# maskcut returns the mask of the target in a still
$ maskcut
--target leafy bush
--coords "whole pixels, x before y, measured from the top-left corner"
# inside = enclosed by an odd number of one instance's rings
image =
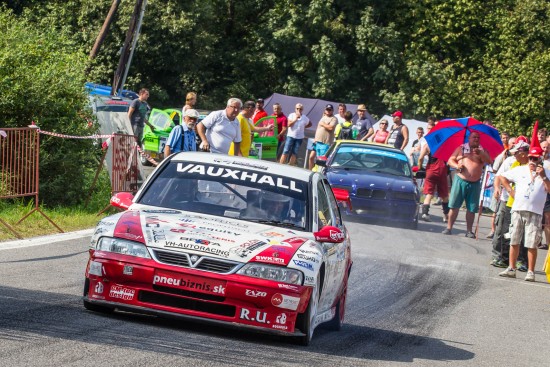
[[[84,89],[84,72],[86,65],[86,55],[73,43],[65,30],[50,23],[42,22],[39,27],[35,23],[30,21],[27,12],[17,16],[5,8],[0,8],[0,110],[2,114],[2,125],[8,127],[25,127],[34,121],[42,130],[77,136],[89,135],[95,132],[95,126],[88,127],[90,112],[85,110],[88,102]],[[99,150],[90,140],[65,139],[41,135],[40,176],[40,201],[49,205],[71,205],[81,202],[86,191],[86,175],[90,167],[97,167]]]

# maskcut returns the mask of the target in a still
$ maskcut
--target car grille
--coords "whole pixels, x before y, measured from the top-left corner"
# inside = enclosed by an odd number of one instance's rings
[[[236,307],[231,305],[218,304],[192,299],[185,298],[153,292],[147,291],[140,291],[138,297],[139,301],[141,302],[188,310],[197,311],[212,314],[223,316],[234,317],[236,311]]]
[[[228,274],[236,270],[236,269],[241,263],[207,257],[200,257],[193,265],[190,260],[190,255],[186,253],[178,253],[161,250],[153,250],[153,257],[159,262],[172,265],[190,268],[217,273]]]
[[[407,200],[416,201],[416,196],[414,192],[393,192],[393,198],[397,200]]]
[[[188,297],[200,299],[209,301],[222,302],[225,300],[225,297],[216,295],[202,293],[181,289],[162,286],[157,285],[153,285],[153,289],[159,292],[168,293],[176,295]]]
[[[383,200],[386,199],[386,192],[382,190],[370,189],[362,188],[358,188],[356,194],[357,197],[371,198],[375,199],[379,199]]]

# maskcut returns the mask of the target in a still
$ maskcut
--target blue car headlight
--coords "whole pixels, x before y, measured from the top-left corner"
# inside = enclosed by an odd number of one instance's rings
[[[96,250],[110,252],[150,259],[151,257],[146,246],[144,244],[132,241],[117,238],[107,237],[103,237],[99,239],[96,245]]]
[[[300,271],[295,269],[291,269],[279,266],[274,266],[258,263],[249,263],[240,269],[237,274],[269,280],[292,284],[301,285],[303,284],[303,273]]]

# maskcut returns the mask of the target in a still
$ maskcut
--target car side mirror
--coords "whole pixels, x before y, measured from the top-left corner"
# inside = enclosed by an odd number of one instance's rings
[[[319,156],[321,157],[317,157],[315,161],[315,164],[319,166],[326,167],[326,163],[327,157],[323,156]]]
[[[314,238],[315,236],[316,241],[322,242],[335,243],[340,243],[345,240],[345,236],[343,232],[339,228],[332,226],[325,226],[319,231],[314,233]]]
[[[332,188],[333,193],[337,201],[344,204],[348,206],[349,210],[352,210],[352,206],[350,197],[348,191],[344,189],[340,188]]]
[[[110,204],[115,207],[125,210],[126,210],[132,205],[134,196],[131,193],[127,192],[119,192],[112,196],[110,200]]]

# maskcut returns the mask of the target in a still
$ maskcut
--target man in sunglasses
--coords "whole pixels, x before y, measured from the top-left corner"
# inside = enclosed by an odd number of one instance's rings
[[[542,235],[542,217],[546,196],[550,189],[550,172],[544,168],[542,160],[543,150],[538,146],[533,146],[528,153],[529,164],[514,169],[504,173],[500,176],[500,183],[514,200],[512,207],[510,250],[510,266],[498,275],[505,277],[516,278],[515,262],[519,252],[519,246],[523,238],[524,245],[528,250],[528,269],[525,280],[535,282],[534,268],[537,256],[537,246],[540,242]],[[511,188],[511,183],[516,183],[515,188]]]
[[[514,200],[501,186],[500,179],[502,174],[517,167],[524,166],[530,162],[528,156],[530,148],[528,143],[519,137],[517,143],[512,145],[509,151],[511,156],[506,158],[500,165],[495,177],[494,184],[494,196],[498,201],[495,219],[495,230],[492,240],[492,260],[490,264],[496,267],[507,268],[509,264],[510,236],[511,211]],[[523,246],[515,263],[516,269],[523,272],[527,272],[527,249]],[[511,138],[511,141],[515,141],[516,138]]]

